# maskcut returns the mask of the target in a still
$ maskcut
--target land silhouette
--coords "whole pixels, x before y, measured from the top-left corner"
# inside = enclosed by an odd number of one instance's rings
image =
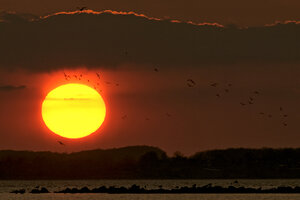
[[[236,149],[214,150],[199,152],[187,157],[178,152],[172,156],[168,156],[164,151],[156,147],[142,146],[131,146],[122,148],[102,150],[94,150],[71,153],[37,152],[4,150],[0,152],[0,179],[5,180],[12,180],[21,179],[25,180],[34,179],[135,179],[212,179],[263,178],[300,178],[300,148],[294,149],[290,148],[278,149],[265,148],[259,149],[248,149],[242,148]]]

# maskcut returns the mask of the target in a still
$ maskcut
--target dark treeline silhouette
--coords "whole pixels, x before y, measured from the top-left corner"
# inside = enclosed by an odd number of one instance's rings
[[[224,187],[218,186],[214,186],[210,184],[198,187],[195,183],[192,187],[183,186],[185,187],[179,187],[171,189],[164,189],[161,187],[158,189],[147,189],[134,184],[130,187],[126,188],[127,187],[121,187],[109,186],[111,187],[102,186],[97,188],[89,189],[88,187],[76,188],[68,188],[58,191],[54,191],[54,193],[61,193],[65,194],[67,193],[71,194],[84,193],[98,193],[121,194],[125,194],[123,193],[132,194],[180,194],[187,193],[185,194],[192,193],[300,193],[300,187],[281,186],[267,189],[257,188],[246,188],[241,186],[239,187],[232,186]],[[40,188],[42,189],[36,188],[31,190],[30,193],[34,194],[49,193],[51,192],[45,187]],[[26,189],[15,190],[11,191],[11,193],[22,194],[26,193]]]
[[[171,157],[167,156],[165,152],[155,147],[141,146],[134,146],[116,149],[102,150],[93,150],[67,154],[65,153],[41,152],[17,151],[0,151],[0,179],[168,179],[213,178],[300,178],[300,149],[272,149],[268,148],[258,149],[236,149],[216,150],[201,152],[195,154],[189,157],[184,156],[178,152]]]

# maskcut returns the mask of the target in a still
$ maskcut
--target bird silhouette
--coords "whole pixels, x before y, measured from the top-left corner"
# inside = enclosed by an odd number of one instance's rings
[[[187,81],[195,85],[196,85],[195,81],[191,79],[187,79]]]
[[[242,106],[245,106],[246,104],[242,102],[240,102],[241,107]]]
[[[284,115],[282,116],[284,117],[288,117],[288,115],[286,114]]]
[[[76,8],[80,11],[82,11],[88,8],[86,7],[78,7]]]
[[[214,83],[209,86],[216,87],[218,86],[218,83]]]
[[[227,93],[230,91],[227,89],[223,90]]]
[[[219,99],[221,96],[220,94],[216,94],[216,95]]]
[[[287,123],[284,122],[283,125],[286,126],[287,126]]]
[[[157,72],[159,71],[158,68],[154,68],[154,71]]]
[[[60,145],[65,146],[65,144],[63,142],[59,141],[57,141]]]
[[[97,73],[96,74],[98,78],[99,79],[100,79],[100,75],[101,74]]]
[[[258,113],[261,115],[264,115],[264,113],[262,112]]]
[[[259,95],[261,93],[258,91],[254,91],[254,94]]]
[[[281,107],[278,109],[281,111],[283,111],[283,108]]]
[[[194,85],[190,83],[187,83],[187,86],[190,87],[194,87]]]

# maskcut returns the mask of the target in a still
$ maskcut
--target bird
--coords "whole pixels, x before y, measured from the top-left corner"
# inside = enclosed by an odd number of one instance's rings
[[[230,83],[229,82],[228,87],[231,87],[233,85]]]
[[[251,101],[248,101],[249,106],[250,105],[255,104]]]
[[[264,115],[264,113],[262,112],[258,113],[261,115]]]
[[[119,83],[116,83],[115,86],[119,86]]]
[[[101,74],[97,73],[96,74],[98,78],[99,79],[100,79],[100,75]]]
[[[287,123],[284,122],[283,125],[286,126],[287,126]]]
[[[196,85],[195,81],[191,79],[187,79],[187,82],[189,82],[193,84],[194,85]]]
[[[59,141],[57,141],[60,145],[65,146],[65,144],[63,142]]]
[[[105,83],[107,84],[111,84],[111,82],[106,81]]]
[[[145,120],[149,121],[150,119],[149,118],[145,118]]]
[[[154,68],[154,71],[157,72],[159,71],[158,68]]]
[[[272,115],[270,114],[267,115],[269,116],[267,117],[272,118]]]
[[[209,86],[216,87],[218,86],[218,83],[214,83]]]
[[[125,115],[121,117],[123,120],[127,118],[127,115]]]
[[[90,80],[86,80],[89,82],[90,82]]]
[[[281,107],[278,109],[281,111],[283,111],[283,108]]]
[[[242,102],[240,102],[240,105],[245,106],[246,104]]]
[[[223,90],[227,93],[230,91],[227,89]]]
[[[216,95],[219,99],[220,95],[220,94],[216,94]]]
[[[187,86],[190,87],[194,87],[194,85],[190,83],[187,83]]]
[[[82,11],[88,8],[86,7],[78,7],[76,8],[80,11]]]
[[[171,117],[171,114],[167,113],[166,114],[167,117]]]
[[[284,117],[288,117],[288,115],[286,114],[284,115],[282,116]]]
[[[251,97],[249,97],[250,102],[251,101],[253,101],[255,100]]]
[[[261,94],[257,91],[254,91],[254,94],[259,95],[257,94]]]

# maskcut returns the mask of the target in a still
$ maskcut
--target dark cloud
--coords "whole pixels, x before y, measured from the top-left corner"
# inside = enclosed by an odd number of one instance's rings
[[[19,86],[9,85],[5,85],[1,86],[0,84],[0,92],[3,91],[10,91],[19,90],[26,89],[26,86],[24,85]]]
[[[0,68],[8,69],[13,68],[22,68],[35,71],[46,71],[53,70],[63,67],[74,67],[78,66],[95,67],[115,67],[122,64],[131,63],[139,65],[145,64],[171,66],[200,66],[204,64],[258,63],[298,63],[300,59],[300,25],[295,22],[284,23],[261,27],[243,28],[238,28],[234,26],[224,27],[217,24],[196,24],[150,18],[132,13],[98,12],[87,11],[83,12],[60,13],[41,18],[31,17],[24,15],[1,13],[0,18],[0,41],[1,45],[0,56]]]

